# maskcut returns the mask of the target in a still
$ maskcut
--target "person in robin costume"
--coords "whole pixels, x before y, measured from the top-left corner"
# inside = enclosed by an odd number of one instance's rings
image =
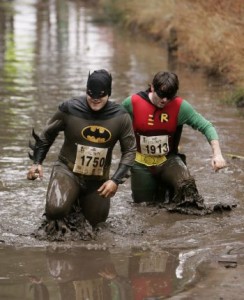
[[[57,111],[50,119],[39,136],[33,130],[32,134],[35,140],[34,144],[29,143],[34,154],[29,154],[34,163],[28,171],[27,178],[31,180],[44,177],[42,164],[50,148],[60,132],[64,132],[64,141],[56,161],[53,166],[47,191],[46,199],[45,214],[46,219],[45,230],[50,233],[57,231],[65,232],[69,230],[75,230],[73,220],[69,220],[69,215],[78,210],[89,224],[93,227],[107,219],[110,207],[110,198],[116,194],[119,184],[123,183],[135,159],[136,147],[131,118],[127,111],[120,105],[110,100],[112,85],[112,76],[108,71],[101,69],[94,72],[88,76],[86,91],[85,95],[73,98],[60,104]],[[118,140],[120,144],[121,156],[117,170],[110,177],[110,171],[113,149]]]
[[[179,146],[183,125],[187,124],[204,135],[211,146],[212,154],[211,164],[213,169],[217,171],[225,167],[226,163],[222,155],[219,143],[218,135],[214,126],[193,108],[191,104],[177,95],[179,84],[178,76],[174,73],[161,71],[155,75],[149,87],[146,91],[141,91],[126,98],[122,103],[131,116],[136,139],[137,150],[136,154],[135,163],[131,170],[131,184],[133,201],[137,203],[146,202],[160,201],[166,204],[169,210],[184,211],[190,213],[201,213],[210,212],[211,209],[206,207],[202,198],[199,194],[193,177],[191,176],[186,164],[186,158],[184,154],[179,153]]]

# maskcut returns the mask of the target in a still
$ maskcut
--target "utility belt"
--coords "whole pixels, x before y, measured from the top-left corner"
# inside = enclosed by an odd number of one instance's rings
[[[147,166],[154,166],[159,165],[163,163],[167,160],[166,156],[159,156],[145,155],[141,153],[137,152],[136,151],[136,156],[135,161],[139,163],[143,164]]]
[[[59,155],[58,159],[64,164],[68,167],[69,170],[73,172],[74,167],[74,163],[71,162],[61,155]]]

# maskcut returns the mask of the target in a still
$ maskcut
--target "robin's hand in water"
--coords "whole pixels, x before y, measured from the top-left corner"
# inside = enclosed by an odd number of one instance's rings
[[[225,167],[226,167],[226,162],[222,155],[220,154],[218,155],[214,155],[212,159],[212,166],[215,172],[216,172],[221,169]]]
[[[98,191],[99,195],[105,198],[112,197],[116,194],[118,187],[118,186],[114,181],[110,180],[109,180],[104,183],[103,184],[97,191]]]
[[[218,140],[213,140],[210,142],[212,149],[213,155],[211,163],[214,170],[216,172],[221,169],[225,167],[226,167],[226,162],[222,155],[220,147],[219,142]]]
[[[38,164],[39,165],[33,164],[29,170],[27,174],[27,179],[30,180],[34,180],[38,178],[41,179],[43,178],[43,172],[42,165]]]

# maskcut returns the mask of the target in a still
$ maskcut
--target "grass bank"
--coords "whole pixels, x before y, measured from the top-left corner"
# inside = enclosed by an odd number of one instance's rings
[[[137,33],[143,33],[155,41],[167,46],[169,52],[177,57],[179,63],[186,65],[194,69],[201,68],[209,76],[219,77],[232,87],[241,88],[244,84],[244,0],[238,0],[147,0],[143,1],[139,0],[96,0],[103,14],[109,20]]]

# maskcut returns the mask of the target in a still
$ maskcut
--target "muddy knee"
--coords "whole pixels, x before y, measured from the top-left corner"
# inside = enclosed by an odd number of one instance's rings
[[[190,173],[186,165],[180,157],[175,155],[175,156],[170,157],[166,162],[163,167],[163,171],[161,174],[161,178],[167,182],[169,183],[169,185],[176,189],[182,182],[183,181],[190,179],[191,177]]]
[[[48,220],[54,220],[61,219],[67,216],[69,213],[71,209],[71,207],[67,205],[60,206],[56,206],[49,203],[46,204],[45,213]]]
[[[66,174],[66,171],[61,168],[57,168],[57,169],[52,175],[49,184],[46,199],[46,205],[45,209],[46,217],[51,220],[54,220],[63,218],[69,214],[73,206],[79,195],[80,187],[76,180],[70,174]]]
[[[71,211],[74,204],[76,200],[77,199],[73,197],[69,197],[68,199],[64,197],[59,198],[55,197],[51,197],[53,198],[49,198],[46,203],[45,211],[47,219],[52,220],[61,219],[67,216]]]
[[[97,192],[93,192],[95,193],[88,194],[83,200],[81,205],[82,209],[82,212],[86,220],[94,227],[99,223],[104,222],[105,222],[108,216],[110,207],[110,198],[101,198],[98,194],[97,196]]]

